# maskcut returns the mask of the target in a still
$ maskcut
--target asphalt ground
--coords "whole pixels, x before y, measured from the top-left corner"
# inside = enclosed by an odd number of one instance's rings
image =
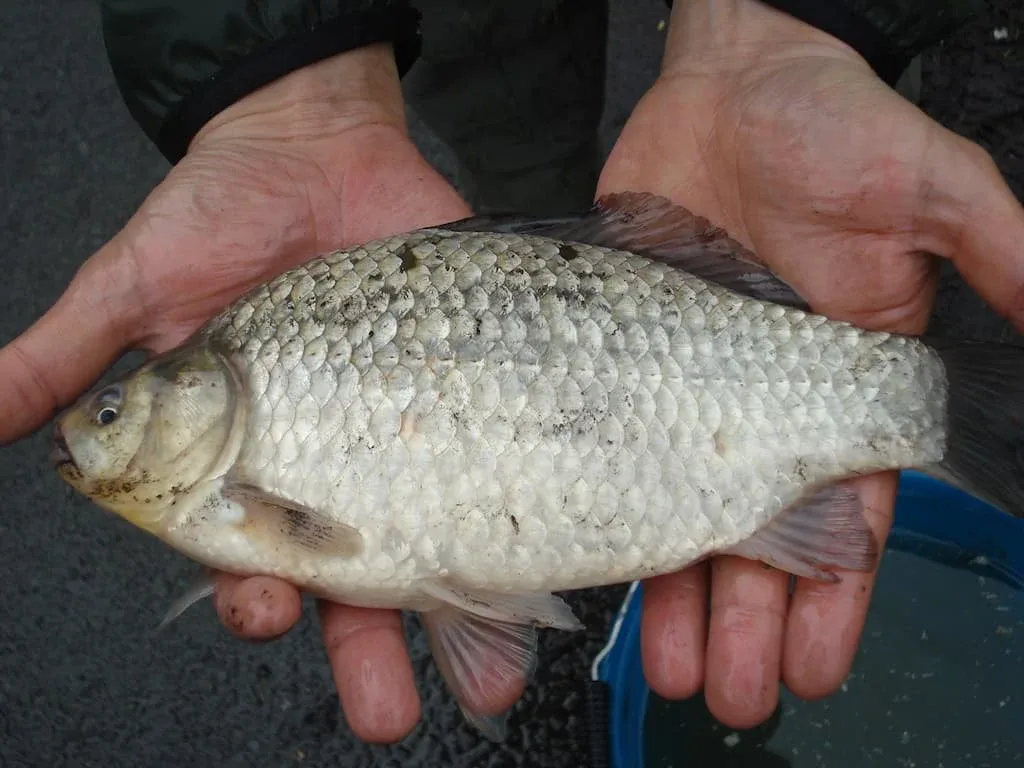
[[[415,668],[425,704],[425,721],[406,742],[391,748],[366,747],[351,737],[338,706],[312,611],[294,631],[273,645],[250,645],[233,639],[218,625],[208,604],[194,609],[164,634],[154,630],[166,606],[179,595],[196,568],[167,548],[72,495],[47,466],[45,434],[3,449],[0,478],[6,501],[0,515],[0,747],[0,767],[43,766],[416,766],[579,766],[582,754],[580,679],[586,674],[622,590],[584,591],[570,600],[590,631],[573,636],[544,632],[539,677],[518,707],[507,743],[497,746],[478,740],[462,723],[430,662],[423,637],[410,625]],[[118,230],[168,168],[127,115],[104,59],[97,4],[83,0],[5,0],[0,6],[0,289],[0,342],[11,340],[54,302],[82,261]],[[991,0],[971,26],[923,59],[922,106],[939,121],[989,148],[1019,198],[1024,194],[1024,12],[1014,0]],[[610,146],[635,102],[656,74],[661,37],[656,24],[667,15],[660,0],[616,1],[612,6],[602,147]],[[959,336],[1008,339],[1013,334],[954,277],[945,282],[934,329]],[[414,136],[442,170],[450,170],[450,157],[413,116]],[[696,739],[685,763],[716,753]]]

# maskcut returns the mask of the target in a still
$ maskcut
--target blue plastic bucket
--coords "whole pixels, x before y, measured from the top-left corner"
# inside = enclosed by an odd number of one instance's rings
[[[893,529],[886,548],[922,555],[930,560],[962,566],[975,564],[987,573],[1018,590],[1024,588],[1024,523],[949,485],[916,472],[901,472]],[[609,713],[609,746],[613,768],[640,768],[645,765],[644,735],[649,693],[642,671],[639,641],[640,629],[641,588],[635,584],[626,597],[608,649],[597,665],[597,675],[610,689]]]

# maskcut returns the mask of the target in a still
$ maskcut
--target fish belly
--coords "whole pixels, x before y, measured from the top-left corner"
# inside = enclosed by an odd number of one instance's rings
[[[945,383],[941,366],[928,347],[907,338],[860,330],[822,317],[750,299],[630,253],[539,238],[429,230],[333,254],[290,271],[239,302],[208,326],[209,338],[232,355],[243,372],[248,396],[248,433],[235,472],[264,491],[316,508],[360,531],[365,545],[359,557],[306,558],[303,579],[339,593],[409,596],[422,579],[446,578],[468,587],[527,593],[594,586],[670,572],[752,536],[810,488],[858,473],[932,463],[943,452]]]

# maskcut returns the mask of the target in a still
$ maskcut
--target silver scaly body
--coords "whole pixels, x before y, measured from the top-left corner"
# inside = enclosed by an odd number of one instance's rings
[[[667,573],[749,538],[812,487],[873,470],[936,464],[945,449],[945,378],[939,356],[915,339],[862,330],[795,309],[752,299],[647,258],[603,247],[561,244],[544,238],[435,229],[390,238],[333,254],[287,272],[226,310],[206,327],[202,337],[233,361],[248,399],[232,474],[266,493],[310,507],[359,531],[364,545],[358,557],[285,557],[271,546],[239,536],[192,541],[193,554],[226,568],[271,572],[357,605],[415,606],[423,580],[442,578],[466,588],[522,593],[588,587]]]

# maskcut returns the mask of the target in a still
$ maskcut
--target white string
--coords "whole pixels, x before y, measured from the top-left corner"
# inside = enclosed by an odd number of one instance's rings
[[[620,607],[607,643],[598,654],[593,661],[591,669],[591,677],[593,681],[597,681],[599,677],[598,669],[600,664],[615,645],[624,619],[634,594],[640,582],[632,582],[624,599]]]

